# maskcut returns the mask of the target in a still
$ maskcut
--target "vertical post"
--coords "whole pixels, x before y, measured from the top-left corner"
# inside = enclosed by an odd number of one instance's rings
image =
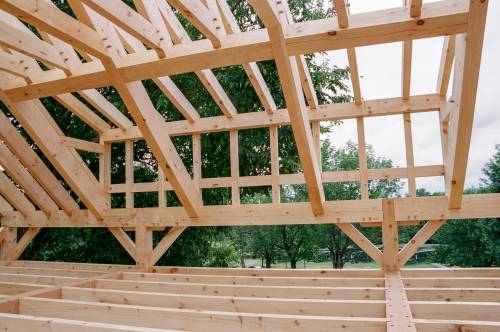
[[[413,141],[412,138],[411,113],[404,113],[403,116],[404,125],[405,143],[406,156],[407,168],[408,192],[410,197],[416,197],[416,185],[414,165]]]
[[[321,154],[321,148],[320,129],[320,122],[318,121],[313,121],[312,124],[312,132],[314,145],[315,147],[318,160],[318,163],[320,167],[320,171],[322,171]]]
[[[153,232],[144,225],[144,221],[141,220],[137,222],[135,229],[136,259],[136,263],[137,265],[145,268],[149,268],[151,264],[151,260],[153,249]]]
[[[280,194],[279,171],[279,158],[278,135],[278,126],[269,126],[270,140],[270,149],[271,165],[272,187],[272,204],[280,204]]]
[[[197,133],[192,135],[192,150],[193,158],[192,156],[193,162],[193,179],[195,183],[199,188],[200,186],[200,193],[201,191],[201,180],[202,176],[201,171],[201,139],[200,134]]]
[[[158,203],[159,207],[166,207],[167,205],[166,199],[165,184],[165,178],[166,180],[164,173],[161,168],[159,168],[158,173]]]
[[[6,233],[4,239],[1,243],[0,250],[0,257],[2,261],[10,261],[14,259],[16,253],[17,237],[17,228],[15,227],[6,227],[5,231]]]
[[[232,205],[236,206],[240,205],[240,189],[238,184],[239,174],[239,152],[238,131],[236,130],[230,130],[230,156],[231,178],[231,185],[232,201]]]
[[[126,191],[125,196],[126,194],[126,208],[134,208],[134,195],[132,191],[132,187],[134,182],[133,165],[133,140],[125,140],[125,173]]]
[[[359,171],[360,185],[361,199],[369,199],[368,180],[367,160],[366,155],[366,145],[364,123],[364,117],[358,117],[357,120],[358,149],[359,161]]]
[[[394,200],[392,199],[384,199],[382,203],[383,213],[382,231],[383,249],[383,268],[386,272],[391,271],[395,271],[399,270],[398,256],[399,252],[399,248],[398,225],[395,219]]]

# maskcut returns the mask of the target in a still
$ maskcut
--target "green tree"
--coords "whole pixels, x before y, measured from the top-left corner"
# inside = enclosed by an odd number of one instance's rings
[[[322,247],[327,248],[330,252],[333,268],[342,268],[350,257],[356,252],[360,250],[349,237],[342,232],[338,227],[332,224],[317,225],[317,239]],[[349,171],[359,169],[358,146],[350,140],[344,148],[334,148],[328,139],[322,143],[322,166],[324,171]],[[325,196],[327,200],[352,200],[361,198],[360,188],[360,184],[357,180],[356,182],[347,182],[329,183],[324,185],[325,191]],[[369,194],[370,198],[378,198],[397,197],[401,188],[401,181],[394,179],[390,180],[374,180],[369,182]],[[367,145],[366,150],[367,162],[368,168],[387,168],[394,167],[391,160],[376,156],[371,146]],[[375,243],[381,243],[381,236],[379,228],[365,228],[362,232]]]

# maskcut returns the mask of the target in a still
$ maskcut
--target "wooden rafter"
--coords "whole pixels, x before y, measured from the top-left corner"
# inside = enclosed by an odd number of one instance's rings
[[[16,186],[3,171],[0,171],[0,194],[7,199],[8,202],[20,212],[23,216],[28,217],[34,213],[36,208],[33,205]]]
[[[436,91],[442,96],[446,96],[448,89],[452,68],[455,51],[455,47],[456,35],[444,37],[443,47],[438,77],[438,81]]]
[[[401,267],[415,254],[422,245],[426,243],[445,222],[444,220],[429,220],[409,242],[400,250],[399,255],[399,263]]]
[[[470,2],[469,15],[469,22],[466,34],[457,35],[455,57],[453,91],[452,100],[457,106],[456,112],[450,114],[449,136],[446,166],[446,189],[449,199],[449,208],[459,208],[461,205],[471,137],[479,72],[484,34],[488,1],[480,0],[474,0]]]
[[[324,192],[320,177],[320,171],[317,159],[313,155],[314,148],[311,130],[306,112],[306,107],[300,84],[300,79],[296,61],[290,61],[289,55],[286,50],[283,29],[277,13],[277,9],[266,0],[261,2],[255,1],[251,2],[260,17],[266,26],[270,37],[273,43],[273,52],[288,110],[295,139],[306,181],[306,185],[314,214],[319,215],[323,213]]]
[[[383,10],[376,13],[355,14],[350,16],[350,26],[342,30],[342,34],[331,33],[331,27],[336,25],[336,18],[309,22],[304,30],[303,23],[295,23],[288,26],[285,42],[290,55],[295,55],[363,46],[421,38],[429,38],[448,34],[452,35],[466,32],[468,16],[468,3],[464,0],[449,0],[424,4],[421,18],[427,24],[420,26],[412,19],[404,8]],[[130,54],[119,70],[125,81],[134,81],[177,74],[204,69],[272,59],[271,43],[265,29],[257,30],[234,35],[227,35],[225,44],[220,49],[206,48],[206,41],[193,41],[190,47],[174,45],[176,52],[163,59],[158,59],[154,51],[149,51],[140,55]],[[7,89],[7,94],[15,101],[59,94],[94,87],[98,84],[102,86],[111,85],[111,79],[102,66],[94,65],[84,67],[89,69],[73,74],[70,78],[47,76],[37,83],[24,87],[14,87]],[[70,80],[79,84],[68,84]]]
[[[10,176],[24,191],[27,196],[43,211],[49,216],[59,209],[57,205],[27,170],[2,141],[0,141],[0,156],[1,164]]]

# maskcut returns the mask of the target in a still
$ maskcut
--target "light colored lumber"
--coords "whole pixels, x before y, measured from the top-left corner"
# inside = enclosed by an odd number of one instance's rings
[[[387,326],[387,332],[416,332],[415,324],[412,321],[412,315],[403,284],[400,273],[399,271],[386,272],[386,304]]]
[[[191,0],[168,0],[168,2],[178,10],[189,21],[203,34],[210,40],[214,48],[220,48],[222,43],[221,36],[219,32],[217,31],[215,22],[212,20],[212,16],[209,10],[201,1]]]
[[[363,13],[350,16],[350,27],[337,34],[328,34],[336,24],[336,17],[312,22],[290,24],[285,39],[288,51],[290,56],[340,49],[349,48],[414,39],[465,33],[467,26],[468,13],[467,15],[468,1],[462,0],[449,0],[424,4],[421,18],[426,24],[417,26],[414,19],[410,19],[405,8],[393,8],[372,13]],[[272,58],[271,43],[264,29],[237,34],[227,35],[223,46],[215,50],[204,41],[194,41],[191,48],[174,44],[176,51],[170,56],[160,60],[154,51],[144,52],[140,55],[130,54],[119,71],[125,81],[135,81],[155,77],[167,76],[204,69],[220,67],[243,63],[268,60]],[[14,100],[37,98],[43,96],[60,94],[82,89],[86,86],[95,87],[97,83],[106,86],[111,84],[111,80],[102,66],[79,74],[74,74],[67,80],[60,76],[56,79],[50,78],[28,87],[15,87],[7,90],[7,94]],[[79,84],[75,90],[75,84],[69,85],[68,82],[75,82],[77,77]]]
[[[19,258],[30,243],[33,239],[39,232],[41,228],[31,227],[27,229],[23,235],[18,241],[16,247],[14,256],[11,258],[15,260]]]
[[[103,154],[105,149],[104,145],[97,143],[65,136],[61,136],[60,139],[61,139],[61,143],[68,147],[69,147],[73,148],[77,150],[91,152],[99,154]]]
[[[83,2],[98,13],[132,35],[143,43],[149,46],[155,50],[161,58],[165,57],[169,39],[166,35],[161,34],[162,31],[156,28],[153,24],[131,8],[126,4],[118,0],[84,0]]]
[[[317,159],[313,157],[314,148],[311,130],[307,117],[305,103],[300,85],[298,83],[300,80],[296,61],[290,61],[290,56],[286,49],[283,29],[277,15],[272,12],[277,10],[266,1],[251,1],[252,5],[265,24],[272,42],[272,48],[283,91],[287,105],[296,144],[305,178],[306,186],[311,204],[312,209],[315,215],[320,215],[324,213],[323,202],[325,201],[323,187],[320,178],[320,171]]]
[[[398,227],[397,220],[395,217],[395,201],[392,199],[384,199],[382,202],[383,216],[382,229],[383,251],[383,267],[384,271],[388,272],[395,271],[399,270],[398,256],[399,248],[399,244]]]
[[[405,113],[403,116],[403,122],[405,142],[406,163],[407,169],[408,188],[408,192],[409,196],[414,197],[416,196],[415,166],[414,159],[414,155],[413,148],[414,150],[413,141],[411,121],[411,114]]]
[[[344,224],[340,223],[336,225],[359,247],[369,256],[377,263],[382,266],[383,264],[383,255],[381,251],[362,233],[351,224]]]
[[[14,209],[4,197],[0,195],[0,216],[3,210],[3,212],[9,211],[13,211]],[[4,228],[3,230],[5,230]]]
[[[29,67],[24,65],[13,55],[2,51],[0,54],[0,70],[4,71],[9,73],[20,77],[26,80],[27,83],[32,83],[31,77],[28,72]]]
[[[356,120],[357,128],[358,150],[359,171],[359,175],[360,189],[361,199],[369,199],[369,183],[366,150],[365,130],[364,123],[364,119],[359,116]]]
[[[136,249],[137,251],[136,245],[121,227],[110,227],[108,228],[113,235],[116,239],[131,257],[135,260],[136,258]]]
[[[431,331],[435,331],[439,332],[444,331],[451,331],[456,330],[458,325],[463,331],[470,332],[480,331],[483,332],[497,332],[500,328],[500,323],[493,321],[471,321],[456,319],[451,320],[419,319],[414,319],[414,324],[418,327],[418,331],[428,332]]]
[[[92,302],[101,302],[117,304],[124,304],[172,308],[180,308],[196,310],[205,310],[209,308],[215,311],[238,312],[299,315],[330,316],[381,317],[385,317],[385,301],[376,300],[313,300],[291,299],[258,298],[219,296],[195,295],[184,294],[152,293],[129,291],[122,291],[98,289],[70,288],[62,288],[62,299]]]
[[[110,102],[95,89],[87,89],[78,92],[83,97],[102,114],[105,116],[119,128],[124,129],[129,128],[133,126],[132,122],[122,113]]]
[[[239,177],[239,140],[238,131],[233,130],[229,132],[230,144],[230,160],[231,182],[231,201],[232,205],[240,205],[240,189],[238,181]]]
[[[411,301],[436,301],[459,302],[498,302],[500,298],[500,289],[490,288],[473,288],[469,287],[465,288],[430,288],[408,288],[407,290],[408,299]]]
[[[17,228],[12,227],[8,227],[2,226],[2,233],[3,241],[0,242],[0,256],[1,260],[6,262],[11,261],[14,256],[17,242]]]
[[[99,58],[107,57],[107,53],[95,31],[94,31],[83,23],[76,20],[62,11],[49,1],[45,0],[29,0],[20,2],[13,0],[8,0],[0,2],[0,8],[16,16],[21,17],[25,21],[45,31],[74,46]]]
[[[455,52],[456,35],[450,36],[444,36],[442,55],[441,53],[441,60],[438,75],[438,79],[436,91],[438,92],[440,96],[446,96],[448,89],[453,63],[454,56]]]
[[[150,264],[155,265],[158,260],[163,256],[168,249],[176,240],[183,232],[187,228],[179,226],[180,227],[172,227],[165,235],[162,239],[156,246],[153,250],[151,257]]]
[[[65,94],[53,97],[70,111],[74,113],[83,121],[100,133],[102,133],[111,128],[108,124],[89,108],[77,98],[71,94]]]
[[[125,208],[134,208],[134,193],[130,191],[130,187],[133,185],[134,181],[134,140],[126,140],[125,143],[125,183],[128,189],[125,194]]]
[[[411,83],[412,61],[412,55],[413,43],[411,40],[403,41],[402,51],[403,55],[402,56],[402,98],[405,100],[409,98],[410,94]]]
[[[419,278],[404,278],[405,287],[410,288],[428,288],[426,287],[447,288],[500,288],[500,278],[496,277],[436,277],[421,277]]]
[[[272,180],[271,184],[272,196],[272,202],[279,205],[281,196],[281,189],[279,181],[280,174],[279,167],[279,145],[278,126],[269,126],[270,140],[270,148],[271,168],[271,172]]]
[[[32,176],[29,172],[14,155],[4,143],[0,140],[0,158],[2,167],[5,169],[10,176],[24,191],[38,207],[48,215],[60,209],[45,191]]]
[[[410,16],[413,17],[417,17],[421,16],[422,10],[422,6],[423,0],[405,0],[410,2],[409,3],[408,6],[410,10]]]
[[[452,97],[459,108],[458,112],[453,112],[450,116],[448,151],[446,164],[446,191],[449,198],[449,208],[457,208],[461,207],[471,137],[480,67],[488,1],[482,0],[474,0],[470,2],[468,28],[466,34],[457,35],[455,57],[453,91]]]
[[[444,220],[429,220],[409,242],[403,247],[399,253],[399,263],[401,267],[415,254],[422,245],[426,243],[445,222]]]
[[[109,207],[104,191],[76,151],[68,148],[61,144],[60,137],[61,131],[54,123],[49,121],[50,116],[40,101],[29,101],[12,104],[1,91],[0,96],[2,100],[34,141],[35,141],[66,181],[78,195],[88,208],[99,218],[102,211]]]
[[[450,303],[445,301],[436,301],[432,302],[424,301],[412,301],[410,304],[414,319],[434,319],[451,320],[456,319],[476,321],[496,321],[500,323],[500,319],[498,314],[500,311],[500,303],[466,302],[454,302]]]
[[[331,121],[349,119],[360,117],[370,117],[420,112],[431,112],[439,110],[441,106],[441,100],[438,94],[412,96],[409,101],[404,101],[399,98],[386,98],[366,101],[359,105],[352,103],[338,103],[321,105],[314,111],[307,112],[310,121]],[[288,109],[281,109],[276,111],[271,115],[264,112],[252,112],[239,114],[231,119],[221,116],[201,118],[194,123],[184,120],[180,121],[168,122],[166,126],[170,135],[180,135],[211,132],[225,131],[233,129],[244,129],[268,127],[274,125],[279,125],[290,124],[290,118],[288,113]],[[143,137],[138,127],[136,126],[125,130],[113,129],[102,135],[103,139],[107,141],[119,141],[129,139],[139,139]]]
[[[34,213],[36,209],[34,205],[25,197],[23,192],[14,184],[4,172],[5,171],[0,171],[0,194],[14,207],[21,213],[26,217],[30,216]]]

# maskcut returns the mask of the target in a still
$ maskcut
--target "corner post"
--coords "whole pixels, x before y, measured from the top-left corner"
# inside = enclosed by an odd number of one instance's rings
[[[10,261],[14,260],[16,251],[17,239],[17,227],[5,227],[5,235],[0,245],[0,259],[3,261]]]

